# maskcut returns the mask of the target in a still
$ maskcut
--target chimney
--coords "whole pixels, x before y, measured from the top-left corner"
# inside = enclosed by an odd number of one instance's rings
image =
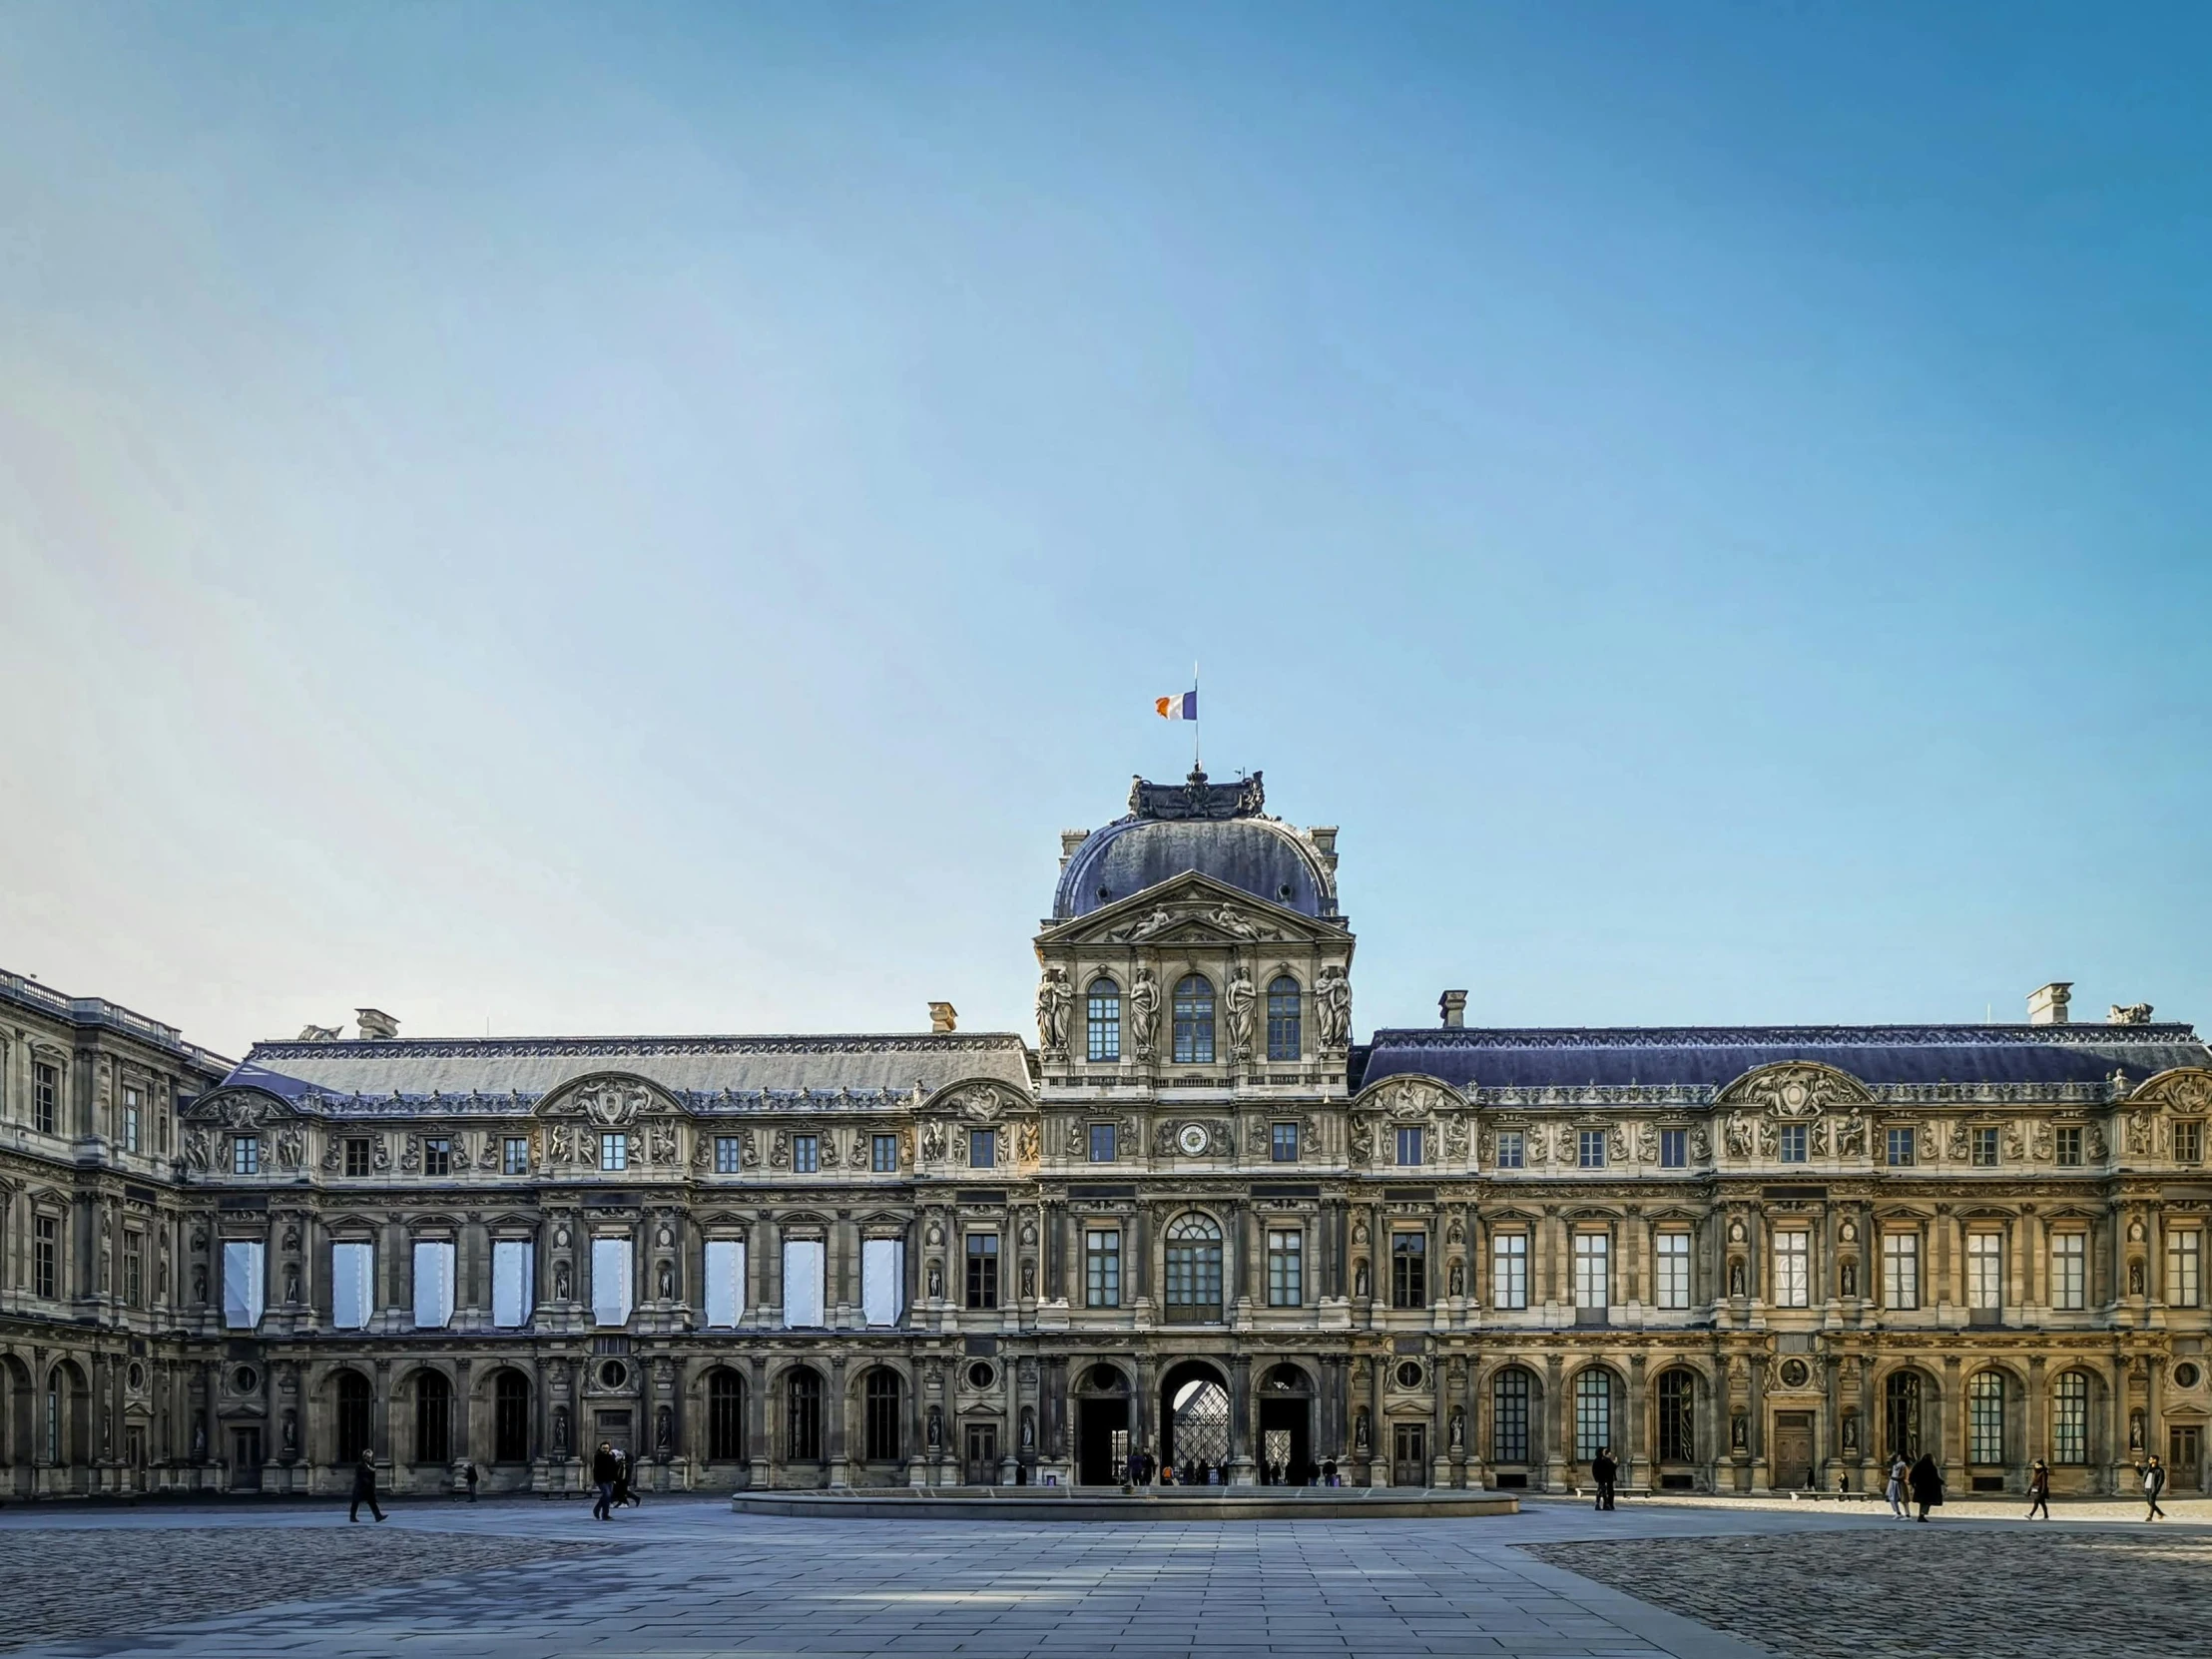
[[[2070,982],[2051,982],[2030,993],[2028,1000],[2028,1022],[2032,1025],[2060,1025],[2069,1023]]]
[[[1464,1011],[1468,992],[1462,989],[1446,989],[1439,997],[1439,1007],[1442,1027],[1447,1029],[1464,1027]]]
[[[372,1008],[360,1008],[356,1010],[360,1037],[364,1040],[389,1040],[397,1038],[398,1022],[396,1018],[380,1010]]]
[[[928,1004],[932,1034],[951,1034],[956,1028],[956,1008],[948,1001],[933,1001]]]

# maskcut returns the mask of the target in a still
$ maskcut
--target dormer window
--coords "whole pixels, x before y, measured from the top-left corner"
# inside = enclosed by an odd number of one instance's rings
[[[1215,993],[1209,981],[1200,975],[1193,974],[1182,979],[1175,988],[1173,1008],[1173,1059],[1177,1064],[1212,1064],[1215,1059]]]
[[[1118,984],[1110,977],[1102,977],[1092,983],[1087,997],[1087,1058],[1093,1062],[1114,1062],[1121,1058],[1121,1019],[1122,999]]]

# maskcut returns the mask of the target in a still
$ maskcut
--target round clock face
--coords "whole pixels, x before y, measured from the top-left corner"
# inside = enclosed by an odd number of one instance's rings
[[[1182,1126],[1176,1141],[1182,1152],[1189,1156],[1198,1156],[1207,1151],[1210,1143],[1209,1133],[1203,1125],[1193,1123]]]

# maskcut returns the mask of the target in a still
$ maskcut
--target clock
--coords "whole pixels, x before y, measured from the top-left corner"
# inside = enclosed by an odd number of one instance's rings
[[[1178,1132],[1177,1145],[1185,1156],[1200,1156],[1208,1150],[1210,1143],[1210,1136],[1206,1126],[1196,1123],[1186,1123]]]

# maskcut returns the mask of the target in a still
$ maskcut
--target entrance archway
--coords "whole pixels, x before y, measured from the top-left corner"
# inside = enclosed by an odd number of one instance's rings
[[[1299,1367],[1285,1362],[1272,1368],[1262,1377],[1258,1390],[1257,1476],[1263,1484],[1311,1484],[1315,1473],[1311,1455],[1311,1430],[1314,1390],[1310,1376]]]
[[[1127,1478],[1131,1428],[1129,1386],[1123,1372],[1110,1364],[1093,1364],[1079,1376],[1076,1390],[1077,1481],[1081,1484],[1115,1484]]]
[[[1225,1377],[1215,1366],[1202,1361],[1183,1361],[1168,1370],[1161,1384],[1161,1461],[1175,1467],[1178,1482],[1191,1478],[1204,1482],[1206,1465],[1227,1463],[1230,1455],[1230,1400]]]

